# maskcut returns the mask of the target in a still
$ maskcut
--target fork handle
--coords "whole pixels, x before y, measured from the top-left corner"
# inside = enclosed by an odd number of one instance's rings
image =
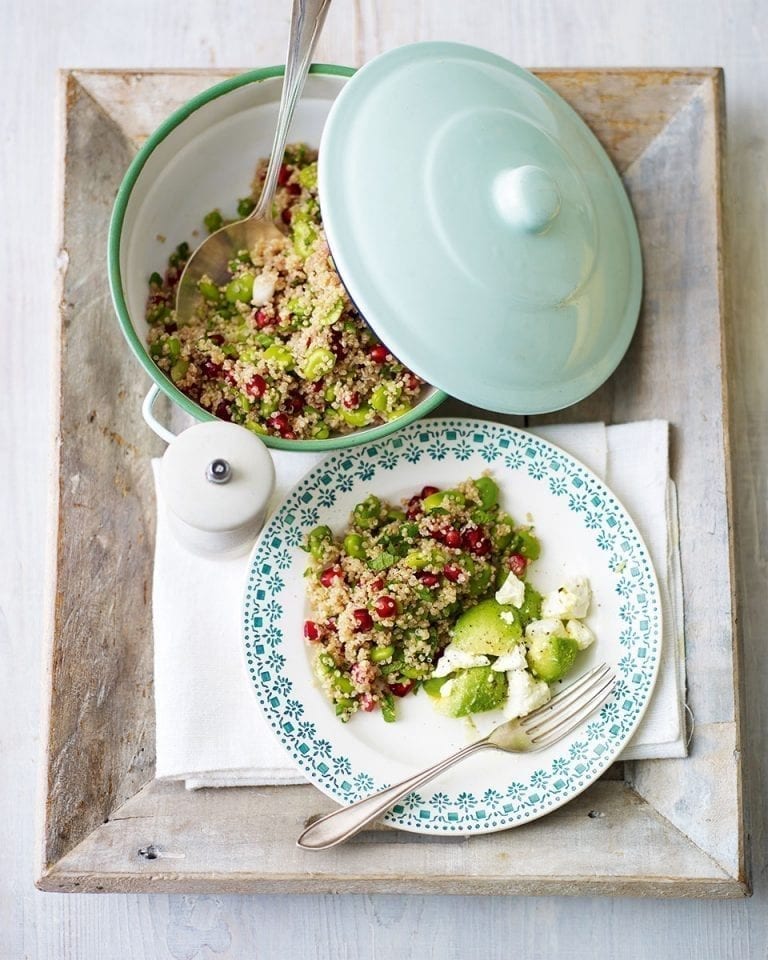
[[[398,783],[345,807],[340,808],[310,824],[298,838],[297,845],[308,850],[320,850],[327,849],[346,840],[384,813],[402,797],[470,755],[494,744],[483,738],[426,769]]]

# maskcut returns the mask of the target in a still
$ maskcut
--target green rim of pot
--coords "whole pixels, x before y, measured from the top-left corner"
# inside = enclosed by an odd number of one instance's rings
[[[137,334],[130,317],[124,295],[120,265],[120,245],[126,210],[136,182],[147,161],[157,146],[181,123],[202,106],[240,87],[284,75],[284,65],[277,65],[247,72],[217,84],[199,94],[174,112],[160,125],[139,150],[130,165],[119,187],[110,222],[108,237],[108,276],[111,295],[122,332],[132,350],[146,372],[165,394],[186,412],[199,421],[213,421],[218,419],[193,401],[177,388],[152,360]],[[260,436],[267,446],[278,449],[301,451],[319,451],[341,449],[376,440],[420,418],[430,412],[446,398],[445,392],[436,390],[434,394],[423,400],[405,414],[393,421],[374,427],[322,440],[286,440],[268,435]],[[330,64],[312,64],[309,73],[350,77],[356,72],[353,68]]]

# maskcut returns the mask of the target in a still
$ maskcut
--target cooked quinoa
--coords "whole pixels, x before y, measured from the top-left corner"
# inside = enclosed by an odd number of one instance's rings
[[[239,423],[255,432],[290,439],[320,439],[395,419],[408,411],[419,398],[424,382],[400,363],[369,328],[351,302],[335,270],[325,238],[317,192],[317,153],[301,143],[286,148],[273,207],[274,220],[285,230],[285,239],[264,241],[249,251],[243,251],[229,264],[230,280],[220,287],[205,277],[200,283],[201,303],[193,323],[179,327],[174,310],[176,287],[190,253],[189,244],[181,243],[170,257],[165,274],[152,273],[146,311],[150,353],[157,364],[187,396],[223,420]],[[267,161],[262,158],[257,167],[251,195],[238,201],[237,218],[246,217],[254,208],[265,178]],[[203,218],[206,228],[212,233],[226,222],[216,209]]]
[[[381,710],[384,720],[395,720],[395,699],[429,685],[436,661],[449,642],[456,617],[464,610],[493,594],[510,571],[523,578],[528,564],[539,555],[539,543],[529,527],[519,526],[498,505],[498,487],[489,475],[475,480],[470,479],[449,490],[427,487],[397,507],[372,495],[355,507],[348,528],[337,538],[328,526],[316,527],[308,536],[304,547],[311,556],[306,574],[313,619],[305,621],[304,637],[315,649],[314,667],[319,681],[343,722],[355,712]]]

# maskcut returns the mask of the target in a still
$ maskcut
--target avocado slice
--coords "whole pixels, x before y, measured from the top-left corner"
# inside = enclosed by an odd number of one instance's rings
[[[453,679],[448,693],[437,697],[432,701],[438,711],[452,717],[460,717],[493,709],[499,706],[504,702],[507,692],[507,678],[505,673],[492,670],[490,666],[471,668],[457,672]]]
[[[456,648],[473,654],[499,656],[510,651],[522,636],[522,627],[518,611],[510,606],[503,606],[494,599],[490,598],[469,609],[458,618],[453,630],[452,644]]]
[[[573,638],[565,636],[551,635],[547,636],[536,636],[530,641],[527,656],[527,662],[530,670],[537,677],[549,683],[562,679],[571,668],[579,649],[578,645]]]
[[[520,616],[523,624],[527,624],[541,618],[541,613],[542,595],[526,581],[524,599],[523,603],[519,609]]]

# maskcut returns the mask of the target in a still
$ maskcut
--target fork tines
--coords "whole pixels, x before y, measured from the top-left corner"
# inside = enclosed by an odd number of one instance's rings
[[[594,668],[553,698],[546,704],[522,719],[520,723],[533,744],[542,746],[566,736],[607,699],[615,683],[615,676],[610,666],[604,663]]]

